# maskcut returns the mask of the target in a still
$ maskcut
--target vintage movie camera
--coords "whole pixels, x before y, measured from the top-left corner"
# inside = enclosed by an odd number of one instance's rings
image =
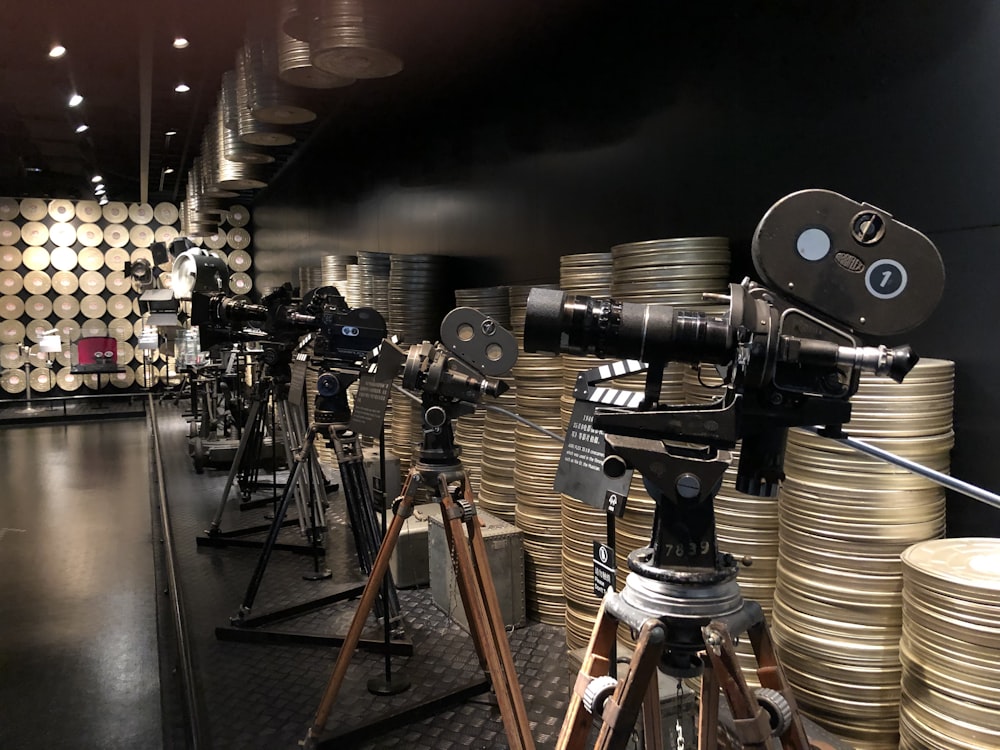
[[[851,418],[850,400],[864,371],[902,381],[918,359],[909,346],[870,345],[873,339],[907,332],[928,318],[942,295],[944,272],[939,253],[927,237],[880,209],[825,190],[806,190],[786,196],[772,207],[757,226],[752,245],[753,262],[764,283],[731,284],[727,295],[710,295],[711,301],[728,303],[723,314],[568,295],[556,290],[534,289],[529,295],[524,334],[526,351],[584,354],[637,360],[645,365],[646,383],[641,397],[611,388],[577,389],[596,403],[593,424],[606,439],[603,472],[610,478],[638,469],[656,506],[650,545],[629,555],[630,577],[616,606],[623,620],[652,613],[671,623],[664,665],[672,674],[687,674],[703,645],[698,627],[711,619],[740,612],[744,604],[735,583],[736,561],[718,552],[712,503],[730,459],[728,451],[741,441],[737,489],[763,497],[777,494],[788,427],[820,425],[835,431]],[[718,399],[706,405],[670,405],[659,402],[664,368],[671,361],[715,364],[725,382]]]
[[[351,416],[346,397],[346,388],[356,380],[363,360],[377,347],[387,333],[385,320],[377,310],[368,307],[350,308],[336,287],[321,287],[310,291],[299,301],[293,297],[290,285],[286,285],[263,297],[259,304],[219,294],[194,294],[192,300],[192,324],[212,330],[229,330],[238,339],[272,342],[272,346],[265,345],[265,349],[312,344],[311,362],[320,372],[317,384],[316,421],[326,423],[345,421]]]

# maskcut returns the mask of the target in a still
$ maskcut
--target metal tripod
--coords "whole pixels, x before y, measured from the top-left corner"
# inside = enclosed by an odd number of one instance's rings
[[[293,454],[293,445],[304,445],[307,429],[302,410],[289,405],[289,382],[266,372],[258,382],[248,414],[247,426],[243,431],[216,513],[208,530],[196,540],[200,546],[240,546],[258,548],[262,546],[262,541],[244,538],[267,531],[272,526],[266,524],[225,532],[221,530],[222,520],[234,486],[238,479],[244,497],[248,494],[247,488],[257,483],[250,475],[258,470],[261,451],[263,445],[268,403],[273,409],[274,433],[280,428],[288,465],[291,469],[296,460]],[[324,510],[327,500],[325,492],[325,479],[314,448],[311,447],[302,457],[306,469],[287,479],[285,489],[292,488],[298,513],[297,520],[281,521],[286,526],[298,524],[303,535],[310,536],[313,530],[325,527]],[[275,549],[311,554],[316,554],[316,546],[275,542]],[[245,503],[240,507],[250,508],[265,502]],[[278,434],[272,434],[272,447],[277,440]],[[272,500],[281,503],[276,495]]]
[[[406,478],[402,492],[394,505],[394,517],[374,563],[373,568],[312,724],[303,743],[306,748],[345,747],[344,735],[320,740],[345,678],[352,655],[377,596],[380,583],[387,574],[390,560],[405,519],[412,514],[415,498],[421,485],[428,485],[441,508],[442,518],[461,596],[478,658],[488,682],[455,694],[444,701],[437,701],[406,716],[410,721],[420,718],[428,711],[441,710],[452,702],[464,700],[493,686],[511,750],[534,750],[534,745],[496,591],[491,574],[485,545],[476,512],[471,485],[458,456],[454,441],[450,414],[431,396],[425,395],[422,402],[424,434],[418,458]],[[399,725],[391,720],[381,720],[382,728],[387,729]]]
[[[329,645],[343,645],[345,638],[338,636],[306,634],[289,631],[264,631],[259,628],[301,615],[356,596],[362,591],[362,586],[350,586],[336,593],[254,617],[250,616],[273,550],[279,547],[277,542],[293,494],[303,479],[303,465],[313,476],[305,482],[316,487],[315,473],[322,477],[315,451],[315,440],[321,436],[332,444],[338,458],[346,503],[360,568],[368,574],[382,540],[381,531],[375,515],[370,486],[365,471],[360,438],[341,421],[335,423],[315,422],[309,426],[299,448],[294,454],[289,476],[237,615],[230,619],[233,627],[216,629],[217,638],[228,640],[259,641],[280,641]],[[366,639],[361,644],[363,648],[376,650],[387,649],[393,653],[407,655],[412,653],[412,644],[403,637],[401,612],[397,592],[389,576],[386,588],[376,604],[376,614],[387,622],[394,635],[390,642],[379,639]],[[308,581],[331,577],[329,570],[320,571],[318,565],[320,532],[323,526],[314,525],[310,537],[317,550],[313,573],[303,575]],[[335,408],[326,414],[349,415],[346,399],[342,391]],[[321,478],[317,491],[323,495]]]

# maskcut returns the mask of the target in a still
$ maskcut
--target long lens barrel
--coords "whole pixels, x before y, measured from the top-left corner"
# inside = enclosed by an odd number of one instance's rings
[[[524,330],[524,349],[529,352],[582,354],[643,361],[676,361],[726,364],[732,359],[734,346],[734,332],[728,318],[712,317],[701,311],[680,310],[668,305],[647,305],[583,296],[570,295],[558,290],[535,288],[529,293]]]

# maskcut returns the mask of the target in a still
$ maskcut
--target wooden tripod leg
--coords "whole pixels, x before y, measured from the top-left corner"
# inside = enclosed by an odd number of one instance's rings
[[[662,719],[659,698],[659,685],[657,673],[655,671],[648,683],[642,706],[643,716],[643,729],[645,750],[663,750],[662,727]]]
[[[593,678],[610,675],[610,655],[617,636],[617,621],[606,609],[607,595],[602,601],[586,652],[573,689],[573,693],[557,741],[557,750],[581,750],[585,747],[592,723],[592,715],[583,707],[583,693]]]
[[[810,743],[797,707],[791,687],[787,680],[776,655],[766,622],[762,620],[749,627],[748,633],[757,663],[758,678],[762,686],[781,692],[791,711],[791,725],[781,736],[781,743],[784,750],[809,750]]]
[[[390,558],[398,539],[404,521],[412,507],[417,483],[413,479],[420,476],[418,472],[411,471],[403,488],[400,507],[396,508],[395,513],[378,553],[349,629],[311,726],[303,743],[305,747],[312,747],[324,730],[331,710],[344,680],[353,654],[357,647],[368,616],[380,591],[382,581],[388,571]]]
[[[620,750],[625,747],[633,731],[640,709],[649,689],[650,682],[657,679],[657,667],[665,645],[666,635],[663,624],[651,617],[641,627],[634,652],[626,676],[619,680],[612,697],[603,704],[602,723],[595,746],[595,750]]]
[[[699,705],[699,750],[715,750],[718,746],[718,725],[720,690],[719,683],[711,662],[706,654],[702,654],[703,665]]]
[[[446,479],[442,476],[440,489],[442,516],[459,588],[468,621],[480,660],[484,661],[495,692],[508,741],[511,750],[534,750],[534,744],[510,649],[478,519],[474,514],[466,521],[469,538],[467,544],[462,531],[463,511],[451,497]],[[463,477],[463,491],[466,503],[472,504],[471,489],[467,477]]]

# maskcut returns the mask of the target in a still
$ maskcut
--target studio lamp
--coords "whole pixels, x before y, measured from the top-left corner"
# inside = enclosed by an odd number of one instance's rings
[[[173,264],[171,289],[177,299],[190,299],[193,292],[217,293],[223,291],[228,275],[226,263],[220,257],[200,248],[190,248],[176,257]]]

